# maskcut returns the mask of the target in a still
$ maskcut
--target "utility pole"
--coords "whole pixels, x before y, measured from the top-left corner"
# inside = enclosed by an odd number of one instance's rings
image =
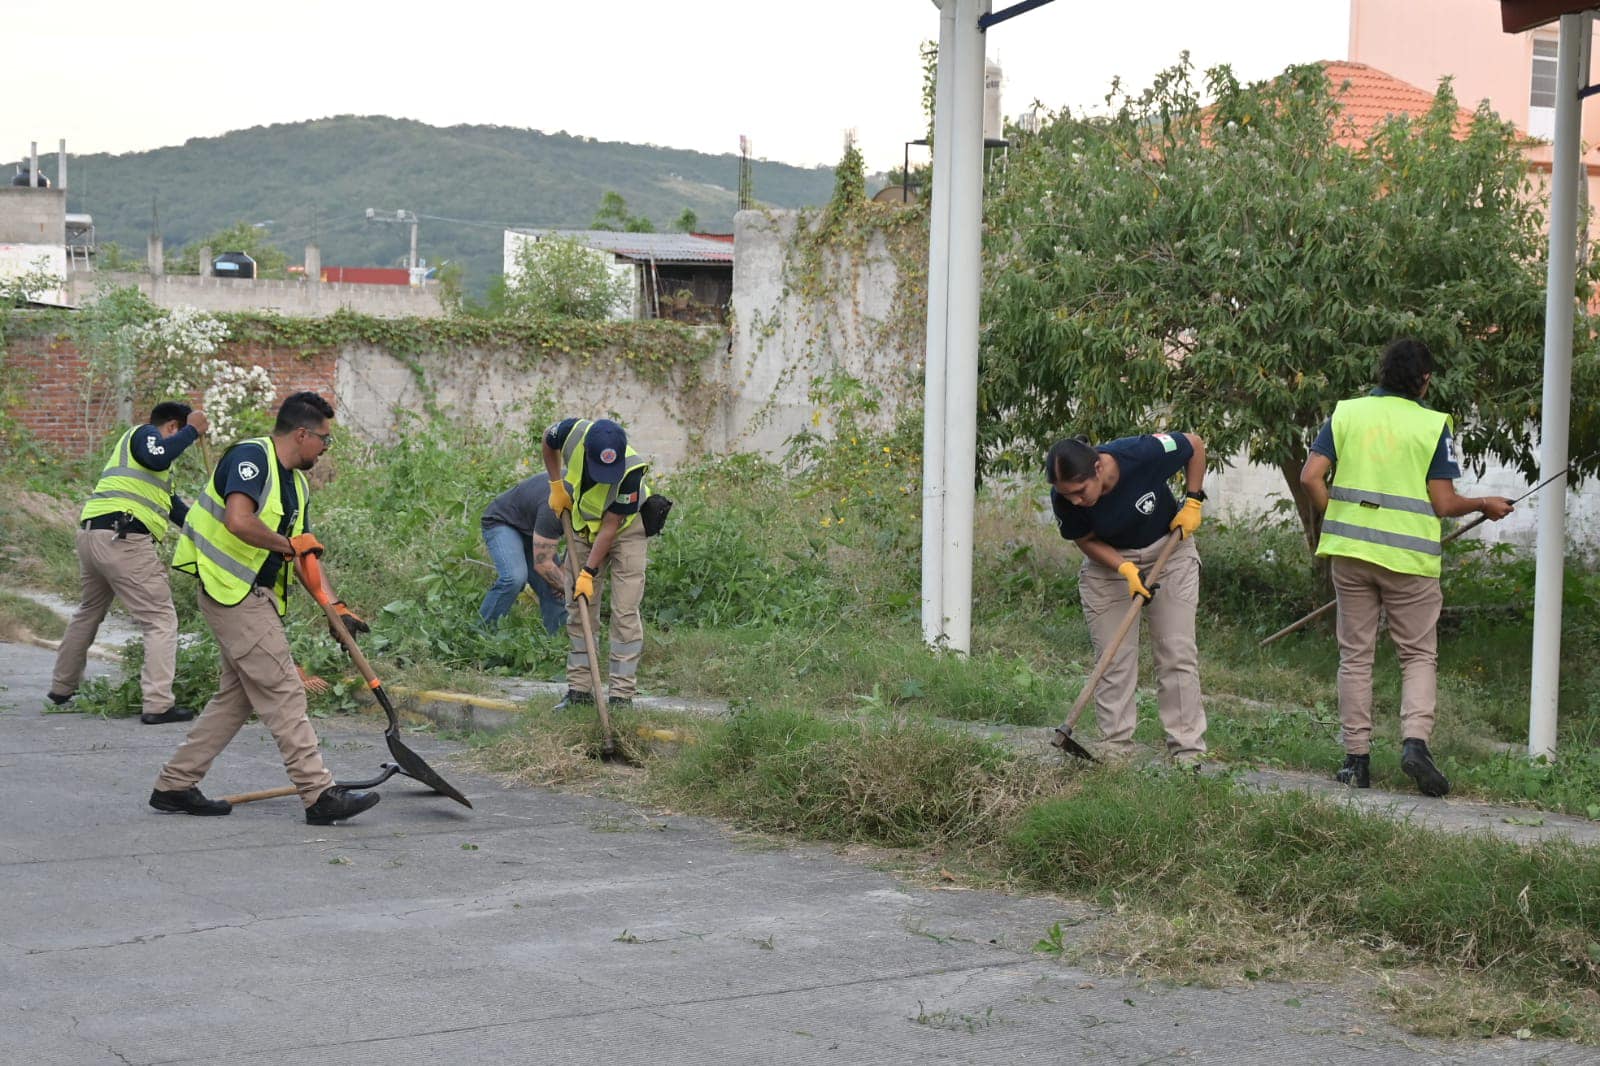
[[[367,208],[365,215],[366,219],[371,222],[409,224],[411,228],[410,233],[410,249],[407,263],[408,269],[415,270],[418,264],[418,217],[414,211],[402,209],[391,212]]]

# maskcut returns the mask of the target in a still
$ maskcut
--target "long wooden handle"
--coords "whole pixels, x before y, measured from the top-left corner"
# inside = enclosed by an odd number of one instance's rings
[[[616,748],[609,717],[607,698],[599,667],[597,645],[590,613],[592,605],[588,597],[578,598],[575,593],[569,597],[569,603],[578,610],[590,670],[592,689],[603,734],[602,743],[602,753],[610,753]],[[564,510],[561,515],[567,540],[567,557],[569,573],[575,586],[578,571],[574,549],[575,536],[569,513]]]
[[[232,805],[238,805],[273,798],[289,796],[297,794],[298,790],[296,786],[291,785],[276,788],[226,796],[221,798]]]
[[[1300,629],[1335,608],[1337,600],[1328,602],[1259,642],[1258,648],[1264,648],[1282,638]],[[1446,544],[1460,537],[1488,520],[1488,515],[1480,514],[1475,519],[1459,527],[1443,538],[1440,545]]]
[[[1127,634],[1136,624],[1147,601],[1136,593],[1133,600],[1113,636],[1101,654],[1089,678],[1082,689],[1067,718],[1057,730],[1062,733],[1069,735]],[[1166,543],[1145,578],[1148,587],[1156,581],[1181,537],[1181,530],[1173,530],[1169,535]]]

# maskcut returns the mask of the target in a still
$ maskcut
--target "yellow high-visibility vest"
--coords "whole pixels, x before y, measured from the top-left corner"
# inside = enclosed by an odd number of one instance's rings
[[[79,522],[109,514],[130,513],[146,527],[154,539],[159,541],[164,537],[172,506],[171,470],[156,471],[143,466],[132,453],[131,440],[142,426],[130,428],[118,441],[79,517]]]
[[[1440,523],[1427,492],[1427,476],[1443,431],[1452,425],[1449,415],[1428,409],[1410,398],[1385,395],[1346,400],[1337,404],[1331,421],[1336,455],[1334,475],[1316,555],[1360,558],[1398,573],[1439,577],[1442,552]]]
[[[225,502],[217,492],[215,471],[190,510],[174,554],[173,568],[199,577],[206,592],[216,602],[230,606],[237,605],[249,594],[270,551],[247,544],[225,527]],[[263,445],[266,451],[265,490],[256,516],[270,529],[277,530],[285,513],[277,475],[278,465],[275,447],[270,436],[239,442]],[[303,471],[292,471],[298,504],[287,535],[292,537],[304,532],[309,486]],[[288,585],[293,566],[287,563],[280,568],[272,589],[279,616],[286,614]]]
[[[577,489],[584,467],[586,437],[593,424],[592,420],[578,420],[571,430],[563,447],[564,472],[562,480],[573,500],[573,521],[575,531],[582,531],[591,542],[598,534],[603,516],[617,498],[621,481],[636,470],[648,470],[649,462],[641,458],[630,443],[626,446],[625,457],[626,466],[623,477],[617,484],[596,483],[580,496]],[[638,504],[642,505],[649,496],[649,491],[641,476]],[[621,528],[625,529],[640,517],[637,510],[632,514],[625,516]]]

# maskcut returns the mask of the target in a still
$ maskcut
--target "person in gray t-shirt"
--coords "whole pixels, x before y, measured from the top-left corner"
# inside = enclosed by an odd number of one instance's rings
[[[482,535],[498,575],[479,608],[483,625],[494,626],[511,610],[524,586],[531,586],[538,595],[543,623],[548,633],[557,633],[566,623],[565,580],[557,550],[562,531],[559,517],[549,508],[549,474],[539,472],[494,499],[481,517]]]

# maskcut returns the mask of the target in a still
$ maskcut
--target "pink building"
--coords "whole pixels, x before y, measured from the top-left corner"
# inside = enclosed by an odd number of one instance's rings
[[[1500,4],[1491,0],[1351,0],[1348,60],[1378,69],[1413,85],[1432,91],[1442,77],[1451,77],[1459,102],[1469,110],[1485,99],[1496,113],[1536,138],[1548,142],[1554,127],[1558,25],[1552,24],[1519,34],[1506,34],[1502,29]],[[1600,95],[1583,101],[1582,129],[1585,143],[1600,143]],[[1600,213],[1600,148],[1592,148],[1584,157],[1589,180],[1588,195],[1593,213]],[[1527,150],[1531,166],[1549,172],[1552,151],[1546,142]],[[1590,74],[1582,83],[1593,83],[1595,64],[1592,56]]]

